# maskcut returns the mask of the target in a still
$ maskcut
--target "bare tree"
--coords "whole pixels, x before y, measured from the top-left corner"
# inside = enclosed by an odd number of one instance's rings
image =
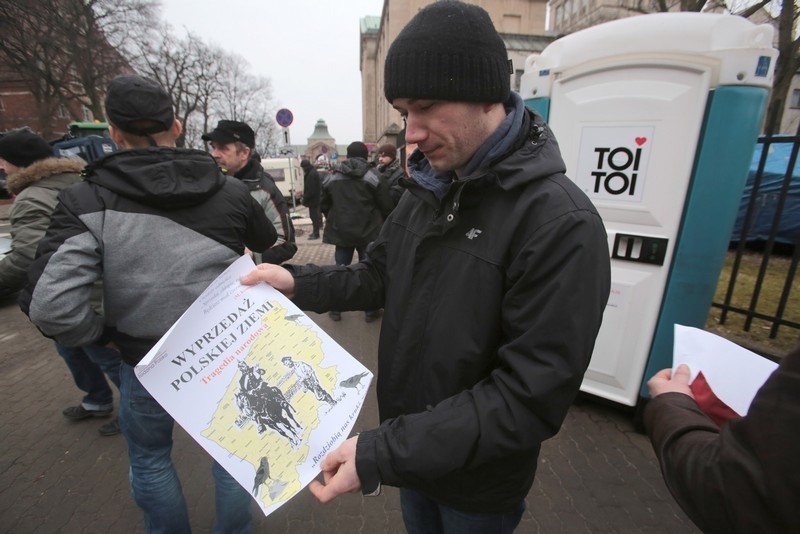
[[[25,80],[37,104],[41,132],[46,138],[52,134],[53,120],[59,108],[71,110],[74,118],[80,118],[76,111],[88,107],[96,117],[103,117],[102,98],[104,89],[111,77],[128,69],[125,61],[111,43],[112,37],[122,41],[136,22],[152,16],[156,0],[9,0],[0,2],[0,53],[8,66]]]
[[[230,60],[226,65],[227,75],[223,77],[222,93],[214,110],[216,115],[220,118],[245,122],[252,127],[256,135],[257,150],[261,155],[266,156],[277,152],[278,144],[278,128],[274,120],[274,108],[271,83],[269,79],[252,75],[247,72],[248,64],[240,56],[229,56]]]

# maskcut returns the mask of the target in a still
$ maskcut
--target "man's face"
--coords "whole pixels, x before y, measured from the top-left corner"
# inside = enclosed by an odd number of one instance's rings
[[[476,103],[396,98],[392,103],[393,107],[400,112],[406,121],[406,130],[405,139],[408,144],[416,144],[426,157],[433,169],[439,172],[454,171],[460,175],[476,151],[493,130],[489,123],[487,104]]]
[[[217,162],[219,166],[225,168],[230,175],[234,174],[244,167],[247,163],[250,153],[250,149],[239,149],[235,142],[227,143],[222,143],[218,141],[210,141],[209,144],[211,148],[211,154]]]
[[[7,161],[2,158],[0,158],[0,169],[1,169],[8,175],[13,173],[19,169],[20,168],[16,166]]]
[[[383,165],[382,166],[390,164],[393,160],[390,156],[381,154],[378,159],[379,163],[379,165]]]

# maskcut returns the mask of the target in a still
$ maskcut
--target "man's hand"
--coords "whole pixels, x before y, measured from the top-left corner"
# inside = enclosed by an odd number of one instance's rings
[[[323,504],[329,502],[340,495],[349,492],[357,492],[362,486],[357,474],[355,461],[356,447],[358,436],[350,438],[324,458],[320,466],[323,474],[323,483],[315,480],[310,483],[309,490]]]
[[[647,383],[650,394],[653,398],[664,393],[673,392],[682,393],[694,398],[689,386],[690,370],[687,365],[681,364],[676,370],[674,375],[670,369],[663,369],[653,376]]]
[[[257,265],[255,269],[246,275],[240,278],[240,282],[245,285],[254,285],[260,282],[265,282],[289,298],[294,297],[295,284],[293,276],[287,270],[280,266],[272,264],[264,263]]]

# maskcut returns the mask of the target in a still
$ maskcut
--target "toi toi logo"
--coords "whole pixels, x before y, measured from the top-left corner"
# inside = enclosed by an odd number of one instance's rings
[[[594,180],[593,191],[598,194],[601,189],[612,195],[621,195],[625,194],[633,196],[636,190],[636,184],[642,153],[642,147],[647,141],[647,137],[635,137],[636,149],[631,149],[624,147],[611,148],[607,147],[598,147],[594,149],[597,159],[596,170],[590,173]]]

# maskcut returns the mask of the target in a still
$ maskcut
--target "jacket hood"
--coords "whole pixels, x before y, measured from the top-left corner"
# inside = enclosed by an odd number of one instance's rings
[[[556,174],[562,174],[566,172],[566,166],[561,156],[557,140],[550,129],[541,116],[528,109],[516,143],[509,153],[499,157],[490,164],[495,172],[504,176],[499,185],[506,190],[510,190],[533,181]]]
[[[178,209],[202,203],[216,192],[224,185],[226,178],[219,169],[215,160],[206,151],[165,147],[149,147],[115,152],[88,166],[85,172],[86,180],[104,187],[119,195],[143,204],[163,209]]]
[[[68,173],[79,173],[85,168],[85,161],[81,159],[52,157],[37,161],[7,176],[7,189],[13,194],[18,194],[26,188],[39,181],[57,174]]]
[[[362,158],[354,157],[356,158],[350,158],[342,162],[337,170],[342,174],[356,178],[361,178],[369,171],[370,167],[366,161]]]

